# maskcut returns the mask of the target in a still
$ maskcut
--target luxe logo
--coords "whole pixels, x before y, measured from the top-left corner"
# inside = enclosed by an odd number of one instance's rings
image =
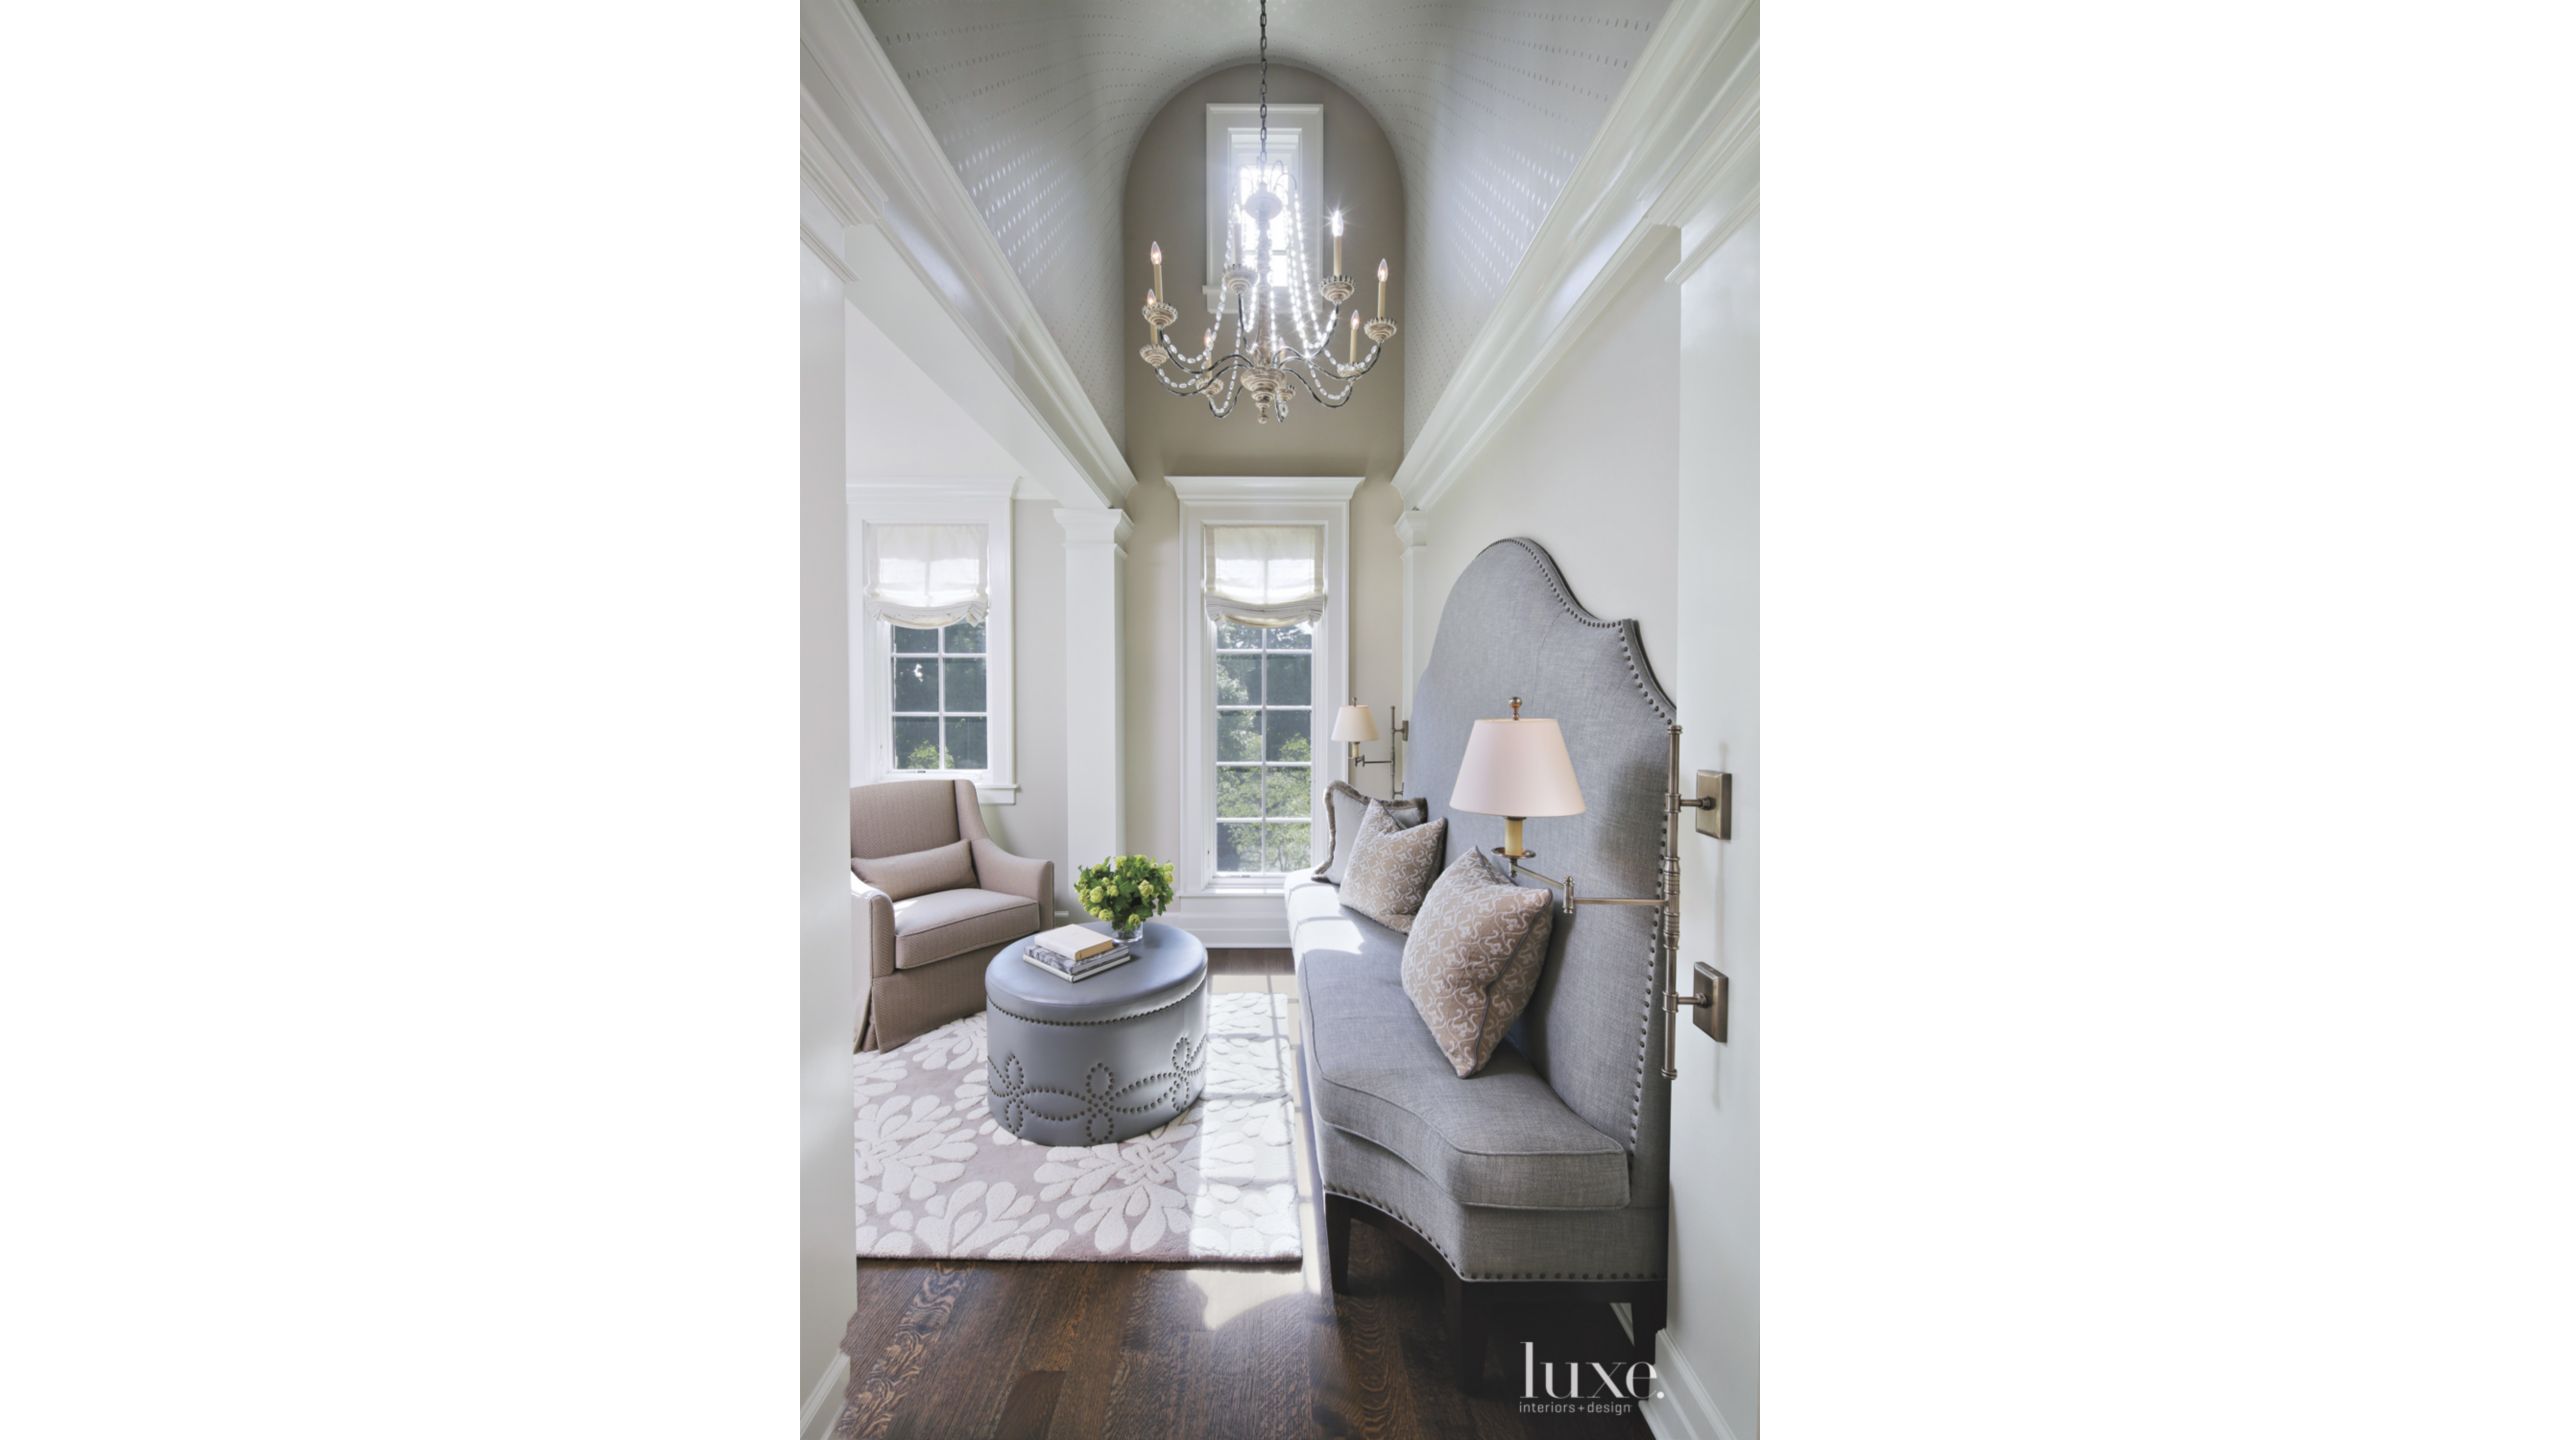
[[[1602,1406],[1621,1406],[1653,1397],[1659,1384],[1658,1370],[1649,1362],[1538,1361],[1533,1342],[1523,1342],[1523,1401],[1596,1402]]]

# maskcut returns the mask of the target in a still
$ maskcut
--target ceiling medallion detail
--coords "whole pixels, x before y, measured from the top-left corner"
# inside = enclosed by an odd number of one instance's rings
[[[1305,394],[1330,409],[1349,403],[1354,385],[1371,370],[1399,327],[1384,315],[1389,267],[1383,257],[1377,265],[1377,317],[1363,326],[1355,308],[1338,357],[1332,353],[1331,339],[1355,286],[1341,271],[1343,220],[1338,208],[1330,216],[1333,270],[1312,288],[1326,305],[1320,330],[1306,284],[1273,287],[1273,234],[1286,235],[1293,276],[1312,258],[1295,183],[1285,184],[1286,196],[1275,190],[1269,156],[1268,92],[1268,4],[1261,7],[1260,135],[1254,189],[1230,215],[1226,253],[1252,256],[1252,265],[1236,259],[1220,273],[1221,301],[1196,356],[1166,345],[1165,333],[1180,317],[1165,300],[1161,246],[1149,245],[1155,283],[1140,311],[1150,327],[1150,341],[1137,352],[1172,394],[1202,397],[1219,418],[1231,413],[1240,392],[1251,400],[1259,422],[1288,418],[1290,398]],[[1231,308],[1235,323],[1228,350],[1219,351]],[[1355,353],[1362,333],[1372,342],[1365,356]]]

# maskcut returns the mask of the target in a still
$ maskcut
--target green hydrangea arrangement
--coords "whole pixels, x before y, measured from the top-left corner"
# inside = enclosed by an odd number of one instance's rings
[[[1074,893],[1089,914],[1110,924],[1116,931],[1125,931],[1170,908],[1174,890],[1174,873],[1170,865],[1140,854],[1116,856],[1082,868],[1075,878]]]

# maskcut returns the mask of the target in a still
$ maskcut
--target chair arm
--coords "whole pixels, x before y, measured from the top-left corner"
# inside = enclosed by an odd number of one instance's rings
[[[895,965],[895,916],[892,902],[885,892],[870,886],[855,875],[850,879],[855,909],[854,928],[857,966],[876,979],[892,975]]]
[[[981,887],[1034,900],[1039,905],[1044,929],[1053,903],[1055,865],[1052,861],[1016,856],[1001,849],[991,839],[975,839],[972,843],[974,865]]]

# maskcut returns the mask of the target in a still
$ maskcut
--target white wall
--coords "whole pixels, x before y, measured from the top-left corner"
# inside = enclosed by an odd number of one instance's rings
[[[851,1065],[868,980],[853,965],[851,898],[848,877],[848,592],[845,542],[845,296],[838,275],[805,241],[801,256],[801,865],[801,1303],[799,1396],[804,1408],[843,1378],[832,1369],[855,1302],[854,1099]]]
[[[1704,961],[1730,977],[1728,1041],[1720,1046],[1692,1028],[1683,1030],[1673,1090],[1671,1320],[1664,1339],[1705,1401],[1706,1427],[1734,1440],[1757,1435],[1759,1420],[1759,893],[1760,831],[1758,489],[1759,220],[1743,223],[1679,288],[1678,517],[1679,702],[1684,770],[1717,769],[1735,776],[1731,841],[1714,841],[1683,826],[1682,982],[1692,962]]]
[[[1712,964],[1732,981],[1728,1042],[1719,1046],[1683,1020],[1672,1105],[1670,1322],[1663,1336],[1666,1398],[1647,1414],[1665,1440],[1748,1440],[1758,1432],[1759,1315],[1758,1112],[1758,676],[1757,463],[1758,221],[1750,220],[1675,285],[1682,234],[1668,225],[1644,243],[1634,277],[1502,426],[1464,480],[1425,512],[1408,642],[1423,665],[1450,586],[1487,543],[1518,534],[1546,546],[1584,606],[1607,618],[1635,618],[1651,664],[1680,707],[1684,770],[1719,769],[1735,775],[1734,840],[1713,842],[1684,827],[1683,989],[1692,961]]]
[[[1056,505],[1045,501],[1016,501],[1014,507],[1014,653],[1015,735],[1018,793],[1015,804],[982,806],[991,835],[1011,853],[1058,862],[1054,897],[1063,914],[1075,914],[1068,846],[1067,731],[1057,716],[1070,676],[1081,676],[1064,621],[1064,535],[1055,518]]]
[[[1677,695],[1674,508],[1677,437],[1675,411],[1680,314],[1677,291],[1640,280],[1611,302],[1550,375],[1503,425],[1468,478],[1427,510],[1428,538],[1417,572],[1413,609],[1414,674],[1426,666],[1443,602],[1456,578],[1486,545],[1513,535],[1536,540],[1550,551],[1582,604],[1604,618],[1634,618],[1658,678]],[[1668,232],[1645,256],[1657,277],[1676,259],[1676,239]]]

